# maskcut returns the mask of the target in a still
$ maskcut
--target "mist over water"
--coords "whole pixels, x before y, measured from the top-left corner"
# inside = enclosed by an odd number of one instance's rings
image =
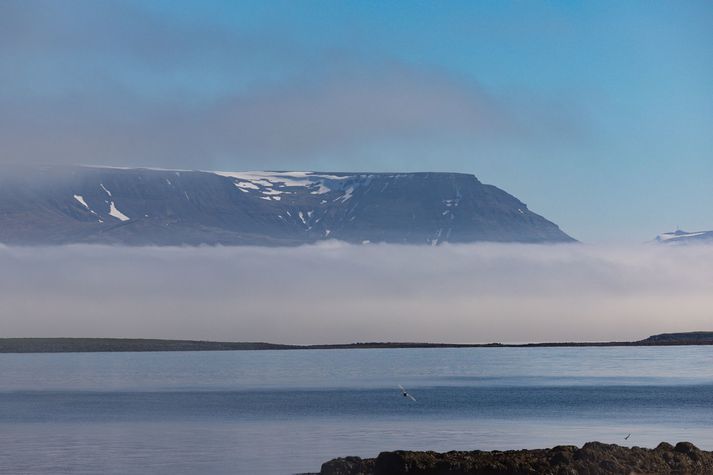
[[[222,247],[175,248],[76,246],[38,248],[0,247],[0,322],[5,337],[126,337],[261,341],[302,344],[373,341],[490,342],[636,340],[659,332],[713,330],[713,246],[674,247],[654,245],[627,246],[475,244],[434,247],[387,245],[352,246],[334,241],[317,245],[292,248]]]

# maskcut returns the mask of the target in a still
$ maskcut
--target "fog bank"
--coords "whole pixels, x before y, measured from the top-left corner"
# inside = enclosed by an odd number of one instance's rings
[[[89,246],[38,248],[0,247],[0,323],[3,337],[131,337],[258,341],[299,344],[368,341],[497,342],[629,340],[667,331],[713,330],[713,247],[672,247],[649,245],[630,247],[571,245],[448,245],[435,248],[391,245],[354,246],[336,242],[296,248],[140,248]]]

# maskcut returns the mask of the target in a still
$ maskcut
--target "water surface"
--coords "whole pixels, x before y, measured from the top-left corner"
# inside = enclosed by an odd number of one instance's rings
[[[661,441],[687,440],[713,451],[713,347],[601,348],[538,348],[388,349],[154,353],[0,354],[0,473],[225,474],[278,474],[317,471],[324,460],[343,455],[374,456],[384,449],[496,449],[545,447],[560,444],[581,444],[590,440],[653,447]],[[400,396],[397,385],[404,384],[418,399],[415,403]]]

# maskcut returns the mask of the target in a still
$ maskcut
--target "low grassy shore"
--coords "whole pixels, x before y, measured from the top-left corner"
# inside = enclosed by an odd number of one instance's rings
[[[689,442],[681,442],[673,446],[665,442],[652,449],[636,447],[631,448],[591,441],[580,448],[573,446],[560,446],[549,449],[506,451],[457,451],[445,453],[404,451],[384,452],[373,459],[364,459],[353,457],[335,459],[323,464],[319,475],[482,475],[596,475],[671,474],[713,474],[713,452],[702,451]]]
[[[226,342],[187,340],[143,339],[101,338],[0,338],[0,353],[50,353],[73,352],[146,352],[169,351],[205,351],[268,350],[352,349],[405,348],[491,348],[568,347],[650,346],[713,345],[713,332],[689,332],[685,333],[670,333],[651,336],[643,340],[633,341],[589,342],[561,342],[514,344],[495,343],[473,344],[423,343],[413,342],[365,342],[345,344],[303,345],[290,345],[259,342]]]

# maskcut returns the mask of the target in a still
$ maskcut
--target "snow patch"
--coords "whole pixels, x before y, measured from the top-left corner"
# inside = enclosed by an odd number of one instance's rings
[[[73,195],[74,199],[84,206],[87,209],[91,211],[89,207],[85,201],[82,195],[75,195],[77,194]]]
[[[674,232],[665,233],[660,235],[655,238],[659,241],[667,241],[679,239],[683,239],[695,237],[700,236],[706,234],[706,232],[695,232],[691,233],[679,230]]]
[[[235,186],[243,190],[248,189],[258,191],[262,194],[273,195],[279,193],[290,193],[296,191],[289,189],[297,187],[305,188],[311,195],[320,195],[344,189],[349,185],[351,192],[347,191],[342,201],[348,200],[353,192],[354,185],[366,185],[373,179],[373,175],[334,175],[303,171],[281,172],[259,171],[233,172],[216,171],[210,173],[235,180]]]
[[[241,189],[241,191],[248,191],[245,189],[250,189],[259,190],[260,188],[252,182],[246,181],[235,182],[235,186]]]
[[[341,196],[334,201],[339,201],[343,203],[352,198],[355,189],[354,186],[350,186],[345,192],[344,195]]]
[[[125,215],[120,211],[117,209],[113,201],[111,201],[110,204],[110,209],[109,214],[114,217],[120,220],[121,221],[127,221],[131,219]]]

